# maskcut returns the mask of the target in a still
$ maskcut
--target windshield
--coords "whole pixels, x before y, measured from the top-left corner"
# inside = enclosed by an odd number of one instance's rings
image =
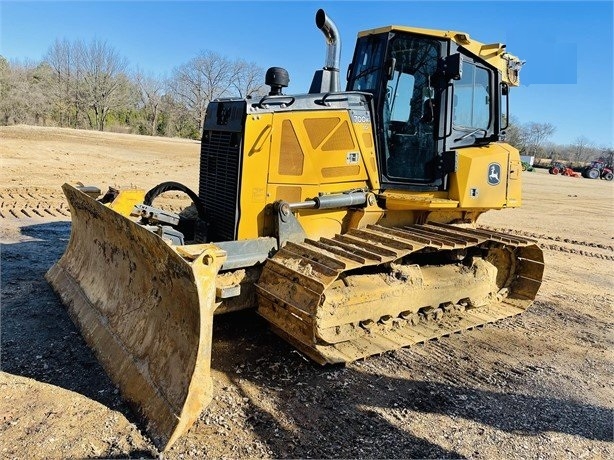
[[[384,104],[384,132],[386,152],[386,176],[399,180],[419,182],[432,182],[435,178],[435,162],[436,152],[434,136],[434,125],[436,117],[435,91],[432,79],[436,72],[442,44],[436,40],[414,36],[398,34],[390,43],[389,60],[394,63],[394,69],[387,83]]]

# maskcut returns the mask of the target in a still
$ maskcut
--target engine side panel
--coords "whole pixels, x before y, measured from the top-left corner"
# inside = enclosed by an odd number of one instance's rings
[[[517,150],[506,144],[491,144],[487,146],[464,148],[457,151],[458,165],[456,173],[450,173],[449,190],[449,199],[459,201],[459,208],[466,209],[496,209],[519,206],[521,201],[521,183],[520,178],[521,166]]]

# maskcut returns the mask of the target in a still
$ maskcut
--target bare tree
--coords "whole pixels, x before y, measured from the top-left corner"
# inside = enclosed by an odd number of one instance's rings
[[[614,165],[614,149],[612,148],[603,147],[600,149],[601,153],[600,157],[606,164],[611,166]]]
[[[557,130],[551,123],[542,123],[530,122],[523,126],[527,154],[536,156],[540,154],[542,150],[542,146],[547,139]]]
[[[518,120],[514,117],[512,117],[509,122],[507,129],[505,131],[505,138],[506,142],[515,147],[522,153],[524,153],[526,149],[526,138],[523,127]]]
[[[266,94],[264,83],[264,77],[265,73],[263,69],[253,62],[250,63],[242,59],[238,59],[234,63],[233,75],[234,77],[231,82],[233,88],[237,96],[243,98]]]
[[[549,142],[544,145],[544,150],[550,153],[548,156],[552,159],[570,161],[572,161],[573,155],[573,150],[572,146],[568,145],[563,145]]]
[[[50,69],[46,65],[30,61],[8,63],[3,57],[0,61],[0,112],[3,124],[18,123],[44,124],[50,115],[49,106],[48,86],[51,75]]]
[[[175,69],[171,82],[171,89],[176,99],[185,105],[196,123],[198,131],[202,131],[206,109],[210,101],[229,94],[233,81],[236,69],[228,59],[214,52],[204,51],[187,63]]]
[[[579,162],[586,161],[591,149],[592,145],[589,139],[584,136],[578,136],[574,141],[572,145],[572,158],[574,162]]]
[[[110,110],[125,105],[128,99],[126,88],[127,78],[124,72],[127,67],[127,61],[118,54],[107,42],[95,39],[86,46],[78,46],[78,66],[80,70],[83,83],[81,93],[81,101],[88,107],[88,118],[91,126],[103,132]]]
[[[77,52],[79,45],[70,42],[66,39],[56,39],[54,43],[50,46],[45,56],[45,62],[49,65],[53,72],[53,79],[50,86],[53,109],[57,120],[61,126],[79,127],[78,121],[80,114],[81,108],[79,104],[79,69],[77,59]]]
[[[139,92],[140,101],[142,105],[148,125],[148,134],[156,136],[158,123],[162,106],[162,100],[165,88],[165,84],[163,80],[149,75],[145,75],[142,70],[138,70],[134,76],[134,80]]]
[[[5,57],[0,55],[0,124],[6,125],[9,123],[10,115],[8,100],[11,90],[11,67]]]
[[[28,109],[34,123],[38,125],[46,125],[51,116],[51,108],[49,91],[50,83],[53,77],[51,68],[44,62],[32,63],[28,73],[28,84],[29,88],[28,105]]]
[[[4,125],[24,123],[28,122],[28,108],[27,106],[29,89],[28,80],[28,73],[26,68],[18,63],[14,62],[9,64],[6,60],[0,71],[0,109],[1,116]]]
[[[164,135],[169,136],[177,136],[197,139],[202,133],[198,128],[196,122],[184,104],[174,99],[172,94],[167,93],[162,98],[161,106],[160,123]]]

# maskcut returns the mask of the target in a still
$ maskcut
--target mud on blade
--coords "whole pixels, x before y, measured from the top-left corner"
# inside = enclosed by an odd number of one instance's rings
[[[71,209],[72,221],[71,237],[64,255],[45,276],[67,307],[73,320],[112,380],[119,388],[124,398],[132,404],[145,419],[148,433],[160,449],[165,450],[190,427],[212,397],[210,369],[212,319],[215,306],[215,277],[224,257],[213,245],[192,262],[187,262],[159,237],[65,183],[63,189]]]

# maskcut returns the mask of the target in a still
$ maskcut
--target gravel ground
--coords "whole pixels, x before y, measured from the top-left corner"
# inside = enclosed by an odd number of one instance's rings
[[[546,256],[544,283],[533,307],[525,314],[479,329],[343,366],[319,367],[270,332],[252,310],[215,318],[212,368],[216,397],[192,428],[163,458],[545,458],[614,458],[613,430],[614,394],[611,387],[613,338],[612,329],[614,237],[613,233],[612,183],[550,176],[541,172],[525,174],[525,208],[484,215],[483,225],[537,238]],[[20,193],[34,204],[46,185],[32,193],[35,184],[14,183],[1,191],[0,209],[14,209],[19,218],[10,213],[1,217],[1,289],[0,456],[4,458],[146,458],[159,456],[137,415],[127,406],[94,357],[43,276],[64,250],[71,226],[62,213],[27,216],[18,211],[24,207]],[[44,144],[39,135],[33,141]]]

